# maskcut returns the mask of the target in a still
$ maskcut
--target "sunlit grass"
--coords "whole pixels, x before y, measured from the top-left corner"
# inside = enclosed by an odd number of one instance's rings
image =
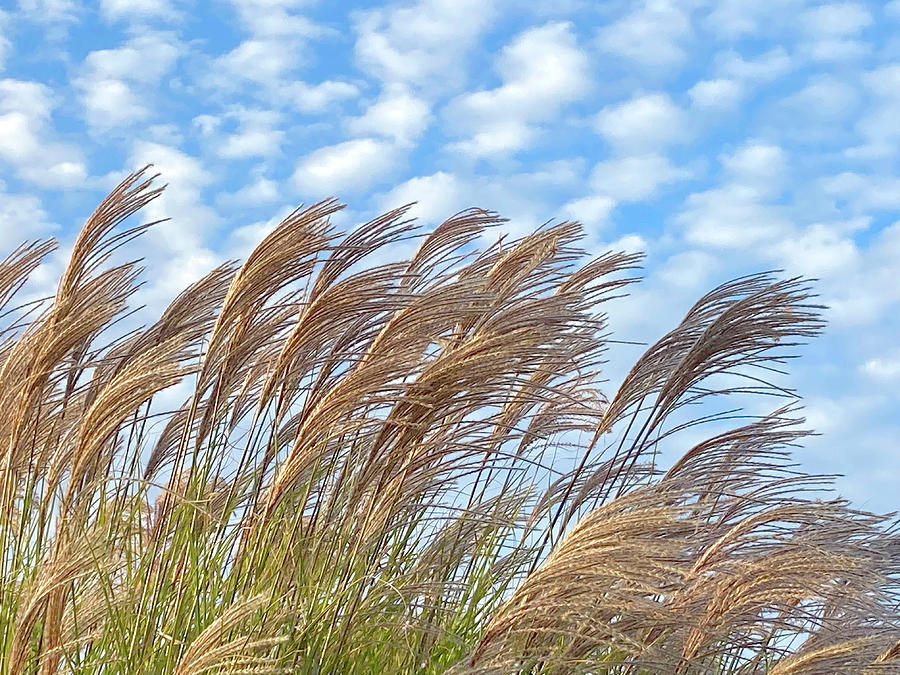
[[[183,292],[151,327],[116,338],[140,278],[136,263],[115,263],[143,228],[122,223],[160,193],[142,171],[121,184],[86,222],[52,302],[16,307],[17,293],[54,245],[26,243],[0,264],[0,437],[3,449],[0,490],[0,671],[12,673],[821,673],[896,672],[900,667],[897,579],[900,548],[891,520],[804,496],[829,481],[797,472],[788,449],[803,437],[793,396],[766,379],[793,346],[817,334],[822,326],[805,281],[756,275],[725,284],[698,301],[681,323],[647,350],[617,388],[601,391],[606,343],[605,301],[624,293],[640,257],[614,252],[590,260],[578,247],[581,226],[566,222],[484,247],[484,231],[502,220],[490,211],[466,210],[425,234],[400,209],[344,234],[329,219],[341,206],[330,200],[293,213],[240,265],[225,264]],[[743,376],[749,393],[772,396],[774,412],[687,448],[679,431],[691,406],[735,394],[710,385],[721,374]],[[369,255],[383,258],[412,236],[421,242],[411,259],[367,266]],[[177,409],[159,412],[160,394],[180,383],[191,392]],[[679,459],[664,473],[652,461],[660,450]]]

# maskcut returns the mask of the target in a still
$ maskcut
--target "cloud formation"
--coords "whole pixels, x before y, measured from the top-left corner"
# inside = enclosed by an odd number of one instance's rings
[[[166,195],[148,211],[147,218],[170,218],[142,240],[140,252],[159,271],[141,293],[152,308],[227,256],[239,255],[295,205],[335,194],[351,203],[339,225],[349,227],[383,209],[418,200],[412,212],[431,224],[470,205],[494,208],[510,218],[505,230],[520,234],[553,218],[583,220],[592,253],[611,247],[647,250],[645,282],[628,301],[611,307],[614,326],[624,340],[653,341],[708,287],[736,275],[767,268],[814,276],[831,328],[785,383],[811,396],[811,420],[824,423],[835,442],[816,441],[816,468],[852,473],[841,485],[854,496],[884,487],[867,474],[889,474],[880,439],[900,435],[897,337],[900,333],[900,91],[900,3],[850,0],[644,0],[628,3],[517,3],[476,0],[391,0],[385,3],[318,3],[307,0],[225,0],[217,4],[163,0],[102,0],[93,7],[67,0],[21,0],[0,11],[0,245],[7,248],[24,238],[59,235],[65,247],[98,198],[127,171],[152,161],[170,185]],[[844,455],[842,443],[855,443],[873,454],[864,465]],[[882,493],[873,503],[897,509],[896,498]]]

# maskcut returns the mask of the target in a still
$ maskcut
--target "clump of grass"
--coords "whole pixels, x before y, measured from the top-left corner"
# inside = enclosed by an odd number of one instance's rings
[[[806,496],[829,479],[799,473],[788,452],[804,435],[791,394],[765,380],[791,347],[816,334],[822,325],[806,282],[762,274],[734,280],[702,297],[679,325],[649,348],[609,397],[599,390],[608,336],[602,303],[623,292],[640,257],[618,252],[588,260],[578,245],[582,228],[569,221],[478,249],[485,229],[503,221],[491,211],[465,210],[424,235],[400,208],[344,234],[330,223],[340,205],[332,199],[290,214],[240,266],[226,263],[186,290],[150,328],[112,338],[140,279],[137,262],[116,263],[118,249],[146,229],[122,223],[160,193],[144,170],[127,178],[100,206],[82,229],[52,302],[15,308],[17,293],[54,244],[24,244],[0,264],[0,543],[0,671],[11,673],[758,673],[900,672],[899,541],[892,520]],[[683,444],[693,405],[718,397],[746,393],[782,397],[773,412],[689,447]],[[182,405],[162,414],[152,402],[178,382],[190,391]],[[375,264],[410,237],[422,239],[410,260]],[[662,450],[681,457],[665,472],[653,461]]]

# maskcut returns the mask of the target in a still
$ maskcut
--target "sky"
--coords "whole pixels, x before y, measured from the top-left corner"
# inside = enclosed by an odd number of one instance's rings
[[[147,218],[171,217],[132,246],[150,270],[140,296],[149,314],[224,258],[241,257],[292,208],[335,194],[348,204],[341,224],[349,227],[389,208],[417,200],[415,215],[432,224],[470,205],[493,209],[510,218],[508,229],[520,234],[551,219],[583,221],[589,251],[640,250],[647,254],[642,283],[609,310],[617,339],[651,342],[675,325],[694,300],[720,282],[748,272],[776,269],[813,278],[829,324],[823,336],[801,350],[785,382],[803,394],[807,424],[821,433],[797,453],[805,470],[842,474],[837,491],[868,510],[900,510],[900,0],[867,3],[794,0],[609,0],[419,0],[387,3],[298,0],[18,0],[3,0],[0,11],[0,254],[35,237],[57,236],[62,251],[37,272],[34,284],[51,289],[73,237],[94,206],[127,172],[152,162],[170,187],[148,210]],[[636,347],[618,347],[611,352],[610,378],[614,382],[640,353]],[[756,401],[749,410],[762,413],[778,402]]]

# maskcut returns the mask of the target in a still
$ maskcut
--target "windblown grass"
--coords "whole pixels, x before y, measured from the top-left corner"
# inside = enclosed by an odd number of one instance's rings
[[[226,263],[186,290],[151,327],[112,340],[140,277],[137,263],[115,264],[121,247],[143,231],[122,222],[161,193],[143,171],[122,182],[84,225],[52,302],[16,308],[14,298],[54,244],[27,243],[0,263],[0,542],[0,672],[11,673],[749,673],[900,672],[899,545],[891,520],[806,496],[829,480],[797,472],[788,450],[803,437],[792,395],[765,380],[792,347],[821,330],[806,282],[759,274],[729,282],[700,299],[680,324],[647,350],[609,398],[598,390],[608,334],[602,304],[626,287],[640,257],[614,252],[589,261],[578,247],[581,227],[566,222],[478,250],[484,229],[502,220],[490,211],[466,210],[424,235],[400,208],[343,235],[328,219],[341,205],[329,200],[290,214],[241,266]],[[773,395],[775,411],[688,448],[681,434],[694,404],[735,393]],[[422,241],[410,260],[371,266],[367,258],[415,235]],[[179,408],[161,415],[151,401],[181,381],[191,392]],[[653,462],[661,450],[679,459],[665,472]],[[715,381],[745,382],[722,392]]]

